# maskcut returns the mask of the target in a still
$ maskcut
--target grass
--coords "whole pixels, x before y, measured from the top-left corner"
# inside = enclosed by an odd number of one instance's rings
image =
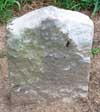
[[[21,5],[22,3],[26,3],[26,2],[30,3],[33,1],[31,0],[0,0],[0,23],[6,23],[13,15],[13,8],[15,8],[19,10],[20,8],[21,10]]]
[[[100,0],[54,0],[54,4],[57,6],[62,7],[66,9],[76,10],[87,9],[92,10],[92,16],[94,16],[98,10],[99,12],[100,10]]]
[[[92,53],[93,57],[94,57],[100,53],[100,48],[94,47],[96,48],[92,48]]]
[[[9,20],[10,17],[11,19],[12,13],[12,9],[14,6],[20,9],[20,3],[16,0],[0,0],[0,23],[4,23]]]
[[[16,0],[22,4],[27,3],[32,3],[33,0]]]

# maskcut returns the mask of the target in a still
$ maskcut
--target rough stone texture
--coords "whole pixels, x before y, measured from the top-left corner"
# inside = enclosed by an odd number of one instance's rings
[[[9,66],[9,72],[11,83],[12,90],[11,93],[11,102],[17,104],[22,103],[32,103],[39,104],[56,102],[59,100],[63,102],[69,102],[73,99],[81,96],[84,97],[87,95],[88,87],[89,72],[90,58],[90,53],[92,44],[93,32],[93,24],[89,17],[78,12],[68,11],[51,6],[42,8],[29,13],[23,16],[12,21],[7,27],[8,31],[7,36],[8,60]],[[79,19],[76,18],[79,17]]]

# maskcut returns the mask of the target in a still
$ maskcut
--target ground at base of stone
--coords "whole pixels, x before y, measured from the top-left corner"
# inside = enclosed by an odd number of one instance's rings
[[[98,112],[96,111],[95,111],[93,107],[91,107],[91,106],[87,99],[81,99],[75,103],[73,103],[69,104],[71,103],[67,104],[69,103],[62,104],[59,102],[48,105],[47,103],[47,105],[43,105],[35,106],[34,104],[26,105],[16,106],[12,106],[11,111],[12,112]]]
[[[68,104],[63,104],[63,105],[59,102],[54,104],[48,105],[44,105],[38,106],[38,107],[31,104],[31,105],[24,106],[20,106],[14,107],[12,108],[12,112],[80,112],[81,111],[81,107],[80,109],[76,107],[73,107],[73,103],[72,105]],[[34,107],[36,108],[33,108]]]

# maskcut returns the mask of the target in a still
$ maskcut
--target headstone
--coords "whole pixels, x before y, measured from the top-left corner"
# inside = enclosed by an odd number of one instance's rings
[[[9,74],[11,85],[11,101],[16,104],[31,103],[39,104],[56,102],[59,100],[63,102],[68,102],[79,97],[86,97],[88,90],[88,84],[90,72],[90,59],[94,28],[93,23],[88,16],[78,12],[57,8],[53,6],[49,6],[47,7],[41,8],[34,11],[28,13],[21,17],[15,19],[7,25],[7,40],[8,58],[9,70]]]

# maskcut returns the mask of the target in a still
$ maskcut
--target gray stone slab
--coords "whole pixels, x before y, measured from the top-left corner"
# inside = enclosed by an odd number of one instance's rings
[[[8,60],[9,68],[9,73],[11,84],[12,92],[11,90],[12,102],[16,104],[25,103],[49,103],[54,102],[60,100],[63,102],[67,102],[75,98],[80,97],[86,97],[88,90],[88,84],[90,68],[90,59],[91,49],[93,37],[93,24],[89,17],[85,15],[78,12],[61,9],[51,6],[45,7],[31,12],[23,16],[13,20],[12,22],[8,24],[7,29],[8,30],[7,37]]]

